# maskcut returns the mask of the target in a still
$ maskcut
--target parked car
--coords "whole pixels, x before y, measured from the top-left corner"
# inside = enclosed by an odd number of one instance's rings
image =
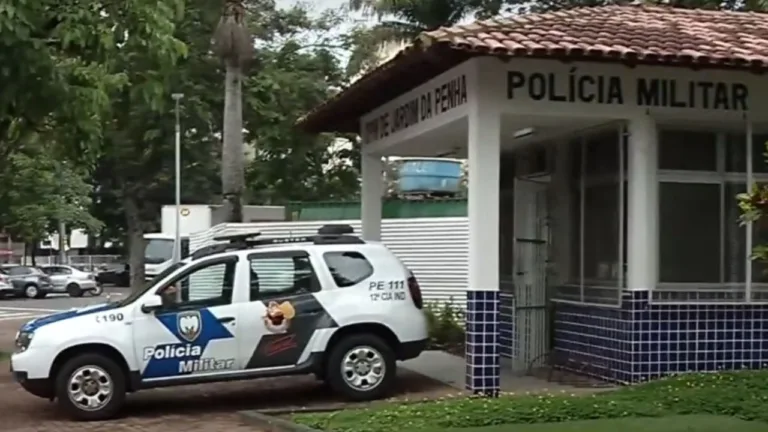
[[[396,380],[397,361],[417,358],[427,345],[428,331],[421,290],[416,278],[386,246],[377,242],[365,242],[347,225],[325,225],[314,237],[262,238],[255,232],[214,238],[218,243],[200,249],[190,257],[167,268],[142,290],[135,291],[119,301],[60,312],[37,318],[22,325],[16,337],[16,351],[11,358],[10,372],[25,390],[32,394],[50,400],[56,399],[64,410],[77,420],[104,420],[120,414],[127,393],[151,388],[313,373],[335,391],[353,401],[380,399],[390,393]]]
[[[0,298],[9,295],[13,295],[13,287],[10,280],[8,276],[0,270]]]
[[[128,287],[130,284],[130,274],[129,265],[121,263],[117,264],[106,265],[99,269],[96,275],[96,281],[102,285],[113,285],[121,287]]]
[[[38,299],[46,297],[53,289],[52,280],[40,268],[31,266],[13,265],[3,265],[0,270],[7,278],[11,282],[12,288],[11,295],[17,297],[24,297]]]
[[[98,283],[94,274],[80,270],[74,267],[65,265],[53,265],[49,266],[45,266],[41,268],[51,279],[53,286],[53,292],[59,293],[66,293],[71,297],[80,297],[85,293],[95,296],[101,295],[103,291],[102,285]]]

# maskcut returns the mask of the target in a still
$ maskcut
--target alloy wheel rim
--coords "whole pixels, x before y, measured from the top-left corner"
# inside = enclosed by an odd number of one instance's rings
[[[70,400],[78,409],[85,411],[97,411],[101,409],[109,403],[113,396],[113,383],[111,378],[105,370],[97,366],[90,365],[81,367],[72,373],[69,379],[67,393]]]
[[[373,347],[367,346],[359,346],[351,349],[344,355],[341,367],[342,376],[346,384],[352,388],[359,391],[371,391],[381,384],[386,373],[386,363],[381,353]]]

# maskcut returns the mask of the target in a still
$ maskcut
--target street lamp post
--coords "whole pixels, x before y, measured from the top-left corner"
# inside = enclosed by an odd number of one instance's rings
[[[181,215],[180,216],[181,208],[181,144],[180,111],[180,100],[185,96],[181,93],[175,93],[171,95],[175,102],[175,237],[173,251],[173,262],[178,263],[181,259],[181,237],[180,233]]]

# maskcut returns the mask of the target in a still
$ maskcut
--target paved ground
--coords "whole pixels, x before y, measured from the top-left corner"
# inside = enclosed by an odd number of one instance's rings
[[[56,404],[29,395],[12,382],[6,363],[0,362],[0,420],[3,432],[96,432],[108,429],[112,432],[264,432],[242,423],[238,411],[247,409],[328,407],[341,408],[351,406],[334,398],[325,387],[313,378],[308,376],[267,379],[244,382],[226,383],[153,390],[130,395],[123,419],[106,422],[80,423],[67,420],[58,410]],[[401,399],[437,398],[456,391],[415,373],[401,369],[395,398]]]
[[[83,423],[71,422],[59,413],[55,404],[28,394],[12,381],[7,362],[0,361],[0,428],[4,432],[81,432],[109,430],[113,432],[263,432],[241,422],[238,411],[247,409],[280,408],[332,407],[341,409],[350,405],[333,397],[327,388],[310,376],[292,377],[153,390],[130,395],[124,417],[110,422]],[[13,338],[19,326],[36,315],[106,301],[105,297],[72,299],[65,296],[54,296],[41,300],[0,300],[0,350],[13,350]],[[395,398],[420,399],[455,394],[456,390],[413,372],[401,369]],[[113,300],[127,294],[126,290],[110,289]]]

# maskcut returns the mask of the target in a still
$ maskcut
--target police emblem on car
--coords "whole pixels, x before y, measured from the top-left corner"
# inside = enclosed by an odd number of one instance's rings
[[[189,343],[194,342],[199,336],[202,330],[202,318],[199,311],[180,312],[177,317],[177,329],[180,336]]]

